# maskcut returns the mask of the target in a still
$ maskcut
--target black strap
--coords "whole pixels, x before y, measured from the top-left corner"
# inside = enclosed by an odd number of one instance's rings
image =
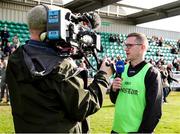
[[[43,4],[40,5],[43,6],[46,10],[48,14],[49,7],[47,5]]]

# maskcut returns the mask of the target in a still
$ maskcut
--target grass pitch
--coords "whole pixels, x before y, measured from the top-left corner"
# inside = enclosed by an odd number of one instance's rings
[[[161,119],[158,125],[155,130],[155,133],[180,133],[180,118],[179,114],[180,108],[180,92],[171,92],[167,99],[168,101],[168,103],[167,104],[163,104],[163,114]],[[107,95],[104,101],[104,104],[102,108],[95,114],[89,117],[90,122],[91,126],[91,133],[110,133],[112,125],[112,122],[114,114],[114,106],[110,101],[108,95]],[[10,133],[14,132],[14,128],[12,119],[11,110],[10,106],[0,106],[0,133]]]

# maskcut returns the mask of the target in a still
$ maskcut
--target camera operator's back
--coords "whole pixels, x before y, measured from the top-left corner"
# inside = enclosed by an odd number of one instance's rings
[[[40,41],[39,35],[46,30],[46,11],[42,5],[32,8],[28,14],[28,24],[30,29],[31,39],[24,46],[20,46],[9,58],[6,74],[7,74],[7,82],[10,94],[10,98],[12,109],[12,113],[14,122],[15,132],[51,132],[74,133],[85,133],[89,131],[88,123],[85,118],[98,111],[102,105],[104,95],[108,86],[107,76],[111,75],[110,67],[105,66],[105,60],[102,64],[100,71],[96,74],[92,83],[87,87],[87,78],[84,71],[78,69],[70,58],[60,56],[56,48],[52,47],[49,43]]]

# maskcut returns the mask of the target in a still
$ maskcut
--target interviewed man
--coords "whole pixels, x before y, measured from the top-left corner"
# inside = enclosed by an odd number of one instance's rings
[[[124,44],[124,49],[126,53],[128,62],[125,66],[124,72],[121,74],[121,78],[115,78],[112,84],[112,87],[110,91],[110,98],[113,103],[115,103],[115,108],[114,119],[112,129],[112,133],[127,133],[131,132],[136,133],[136,132],[141,133],[151,133],[153,132],[161,117],[162,111],[161,112],[162,98],[162,84],[160,72],[154,67],[149,63],[145,62],[145,55],[147,51],[148,47],[148,41],[145,35],[140,33],[130,33],[127,38]]]

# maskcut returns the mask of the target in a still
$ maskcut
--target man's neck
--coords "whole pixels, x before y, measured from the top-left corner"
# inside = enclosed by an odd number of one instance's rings
[[[40,41],[40,40],[39,36],[32,36],[31,34],[31,40],[33,40]]]
[[[145,60],[143,59],[145,58],[141,57],[137,59],[132,61],[131,62],[132,67],[134,67],[143,61]]]
[[[40,32],[35,30],[30,30],[30,38],[33,40],[40,41],[40,36],[39,38]]]

